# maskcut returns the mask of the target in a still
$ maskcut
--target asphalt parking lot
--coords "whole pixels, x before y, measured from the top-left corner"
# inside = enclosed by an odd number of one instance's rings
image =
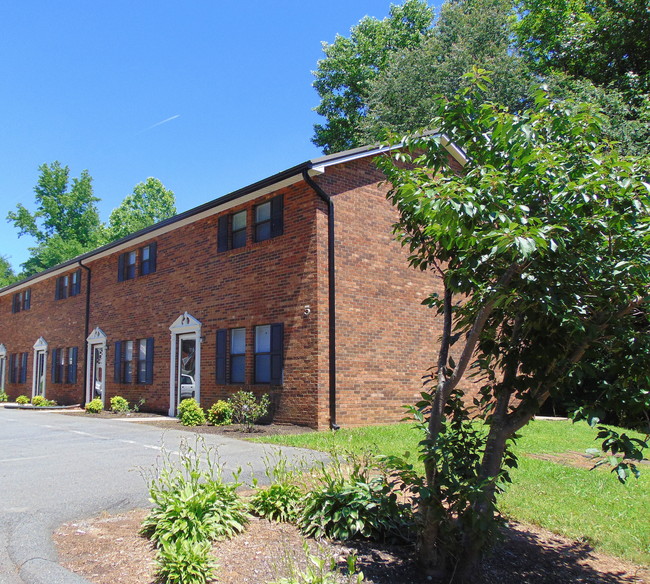
[[[142,473],[154,468],[160,458],[162,448],[172,453],[178,452],[182,440],[194,441],[192,433],[164,429],[131,421],[90,418],[43,411],[16,410],[0,408],[0,584],[80,584],[88,582],[58,565],[56,551],[51,540],[52,531],[64,522],[105,512],[114,513],[148,505],[147,485]],[[263,457],[272,448],[216,435],[204,435],[205,447],[216,447],[226,477],[238,467],[242,467],[242,479],[248,481],[253,473],[261,479],[264,473]],[[283,448],[283,453],[290,458],[309,459],[313,454],[306,451]]]

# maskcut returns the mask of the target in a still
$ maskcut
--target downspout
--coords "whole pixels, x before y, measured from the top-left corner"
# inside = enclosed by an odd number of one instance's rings
[[[332,198],[310,177],[307,170],[303,170],[302,175],[305,181],[328,206],[328,285],[329,341],[329,402],[330,424],[331,429],[338,430],[337,419],[336,394],[336,301],[335,294],[336,290],[335,267],[334,206]]]
[[[83,264],[82,260],[78,260],[79,266],[85,270],[87,275],[86,294],[85,320],[84,349],[84,360],[83,393],[80,402],[82,406],[85,404],[85,399],[88,394],[87,379],[88,381],[88,343],[89,329],[90,307],[91,277],[91,272],[90,268]]]

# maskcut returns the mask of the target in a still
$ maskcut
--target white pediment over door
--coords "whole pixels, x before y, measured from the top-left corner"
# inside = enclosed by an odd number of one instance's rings
[[[0,357],[6,357],[7,354],[7,350],[4,344],[0,344]]]
[[[33,348],[38,351],[41,350],[47,350],[48,344],[44,339],[43,337],[39,337],[39,338],[34,345]]]
[[[201,322],[199,321],[187,312],[185,312],[179,316],[169,328],[171,332],[177,334],[192,333],[200,330],[201,326]]]
[[[105,333],[103,332],[101,328],[97,327],[90,333],[90,334],[87,339],[87,341],[92,343],[93,341],[98,342],[106,341],[107,337]]]

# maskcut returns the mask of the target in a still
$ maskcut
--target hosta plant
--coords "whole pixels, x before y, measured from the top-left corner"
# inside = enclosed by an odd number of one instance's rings
[[[30,403],[30,401],[28,397],[24,395],[21,395],[17,397],[16,402],[18,404],[24,405]]]
[[[195,541],[180,538],[173,541],[163,543],[158,549],[156,559],[157,568],[156,575],[157,581],[166,584],[206,584],[213,579],[217,565],[210,556],[211,547],[208,541]]]

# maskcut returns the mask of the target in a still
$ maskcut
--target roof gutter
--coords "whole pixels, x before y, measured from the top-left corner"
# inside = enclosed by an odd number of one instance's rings
[[[313,180],[306,169],[301,173],[305,181],[328,206],[328,323],[329,345],[329,404],[330,428],[338,431],[336,401],[337,397],[336,374],[336,293],[335,265],[334,206],[332,198]]]

